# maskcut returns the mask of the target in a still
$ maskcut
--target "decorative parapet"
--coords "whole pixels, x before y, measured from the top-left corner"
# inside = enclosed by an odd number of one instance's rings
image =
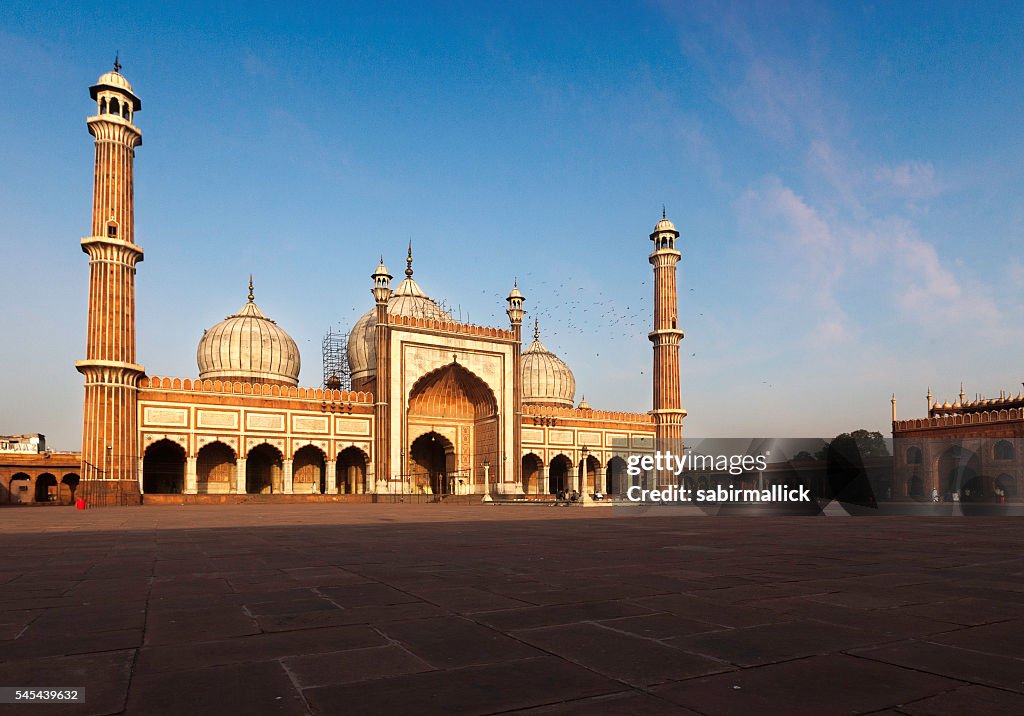
[[[636,413],[573,408],[554,406],[532,405],[525,405],[523,411],[523,417],[524,423],[529,420],[535,418],[542,420],[550,418],[563,418],[650,424],[654,424],[654,417],[647,413]]]
[[[1010,422],[1024,420],[1024,409],[1013,408],[1008,410],[1001,410],[962,414],[949,414],[920,419],[900,420],[893,422],[893,432],[899,432],[917,430],[924,430],[949,427]]]
[[[388,314],[388,323],[392,325],[410,327],[442,332],[511,341],[516,340],[513,331],[487,326],[482,326],[451,321],[441,321],[434,319]]]
[[[137,386],[141,389],[166,390],[197,393],[231,394],[290,398],[304,400],[372,404],[374,399],[369,392],[297,387],[274,384],[257,384],[215,380],[197,380],[151,376],[141,378]]]

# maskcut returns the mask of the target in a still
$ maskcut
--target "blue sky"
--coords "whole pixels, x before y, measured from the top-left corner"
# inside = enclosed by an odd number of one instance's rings
[[[78,447],[82,386],[72,363],[83,357],[87,261],[77,242],[89,229],[93,148],[83,120],[93,109],[87,89],[111,64],[115,49],[144,107],[136,118],[145,138],[136,158],[136,236],[146,253],[137,275],[139,359],[152,375],[195,376],[195,347],[203,331],[243,305],[250,271],[260,307],[294,336],[303,354],[302,384],[320,384],[320,338],[329,327],[348,328],[371,304],[369,276],[380,253],[399,276],[406,243],[413,239],[417,280],[471,322],[506,325],[503,299],[517,276],[531,315],[540,315],[542,340],[574,368],[579,390],[595,408],[646,410],[650,408],[650,231],[664,205],[683,234],[680,297],[683,399],[690,436],[826,436],[861,427],[888,432],[889,394],[896,391],[901,417],[923,414],[925,389],[952,399],[964,379],[969,395],[1020,389],[1024,274],[1024,150],[1020,120],[1024,113],[1024,7],[1017,3],[510,3],[247,5],[115,3],[15,3],[0,8],[0,117],[6,130],[0,144],[0,293],[5,323],[0,352],[0,432],[45,432],[55,448]]]

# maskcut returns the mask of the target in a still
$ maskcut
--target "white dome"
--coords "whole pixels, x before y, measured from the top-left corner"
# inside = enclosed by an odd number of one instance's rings
[[[96,85],[106,85],[119,88],[125,90],[129,93],[133,93],[132,87],[125,77],[118,72],[112,71],[101,75],[97,81]]]
[[[655,232],[668,231],[675,231],[676,229],[675,225],[665,217],[657,222],[654,229]]]
[[[535,339],[521,357],[523,404],[542,404],[574,407],[575,380],[572,372],[565,362],[549,351],[539,340],[535,331]]]
[[[278,383],[297,387],[300,368],[300,353],[294,340],[272,320],[266,317],[254,303],[250,293],[249,302],[238,311],[205,332],[199,343],[197,357],[200,378],[255,383]]]
[[[353,382],[376,376],[376,306],[361,316],[351,330],[348,342],[347,356]],[[409,275],[398,286],[388,301],[388,314],[442,321],[452,321],[452,316],[426,295],[413,278]]]

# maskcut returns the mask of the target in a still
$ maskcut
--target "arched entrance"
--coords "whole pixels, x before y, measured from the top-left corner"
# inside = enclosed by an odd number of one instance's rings
[[[47,473],[43,473],[36,478],[34,497],[35,502],[50,502],[56,500],[57,494],[57,479],[53,474]]]
[[[224,443],[216,441],[204,445],[199,451],[197,457],[197,493],[202,494],[224,494],[236,491],[236,475],[237,465],[235,451]]]
[[[543,467],[543,463],[538,455],[530,453],[522,457],[521,471],[522,475],[522,486],[525,494],[539,494],[541,489],[540,478]]]
[[[13,503],[27,503],[32,501],[32,495],[30,494],[31,480],[30,476],[25,473],[16,473],[11,478],[9,484],[9,500]]]
[[[367,491],[366,478],[368,459],[363,451],[353,446],[345,449],[337,455],[336,470],[336,482],[339,494],[359,494]]]
[[[454,460],[454,447],[448,439],[435,432],[429,432],[417,438],[411,445],[410,454],[412,460],[410,477],[411,491],[416,494],[447,494],[451,492],[449,481],[450,467]]]
[[[313,445],[307,445],[296,451],[293,460],[293,492],[297,494],[322,494],[326,493],[325,470],[325,455],[319,448]]]
[[[980,474],[981,462],[979,456],[970,450],[954,445],[943,452],[939,460],[938,474],[940,479],[940,489],[944,495],[946,500],[951,500],[953,493],[959,493],[960,501],[972,501],[991,495],[991,487],[986,485]]]
[[[549,475],[548,482],[549,494],[558,494],[564,491],[571,491],[571,487],[570,472],[572,468],[572,463],[566,456],[561,454],[553,458],[549,466]]]
[[[143,466],[143,493],[148,494],[181,494],[184,490],[184,479],[186,459],[185,450],[178,444],[166,439],[162,439],[149,445],[144,453]]]
[[[246,494],[271,494],[280,493],[282,489],[283,469],[283,462],[280,450],[266,443],[262,443],[249,451],[246,463]]]
[[[606,469],[605,478],[605,486],[606,494],[611,495],[620,495],[625,492],[626,478],[628,477],[626,461],[622,458],[617,456],[610,460]]]
[[[448,484],[430,486],[431,491],[447,494],[453,492],[488,492],[508,477],[504,474],[506,462],[504,453],[500,450],[498,409],[494,393],[483,380],[455,361],[425,375],[416,382],[410,392],[406,431],[409,438],[434,433],[434,443],[441,439],[447,442],[444,472]],[[422,481],[423,475],[432,470],[437,474],[436,467],[440,460],[436,447],[421,445],[418,454],[432,466],[428,469],[418,462],[411,443],[409,453],[412,471]],[[491,482],[490,486],[484,484],[487,479]]]

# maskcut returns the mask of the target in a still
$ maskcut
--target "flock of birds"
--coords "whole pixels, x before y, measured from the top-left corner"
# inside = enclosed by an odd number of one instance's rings
[[[613,295],[600,289],[550,282],[532,283],[533,271],[522,274],[523,288],[527,293],[527,317],[523,329],[524,347],[533,340],[533,318],[539,319],[540,340],[551,350],[570,362],[584,351],[593,350],[593,358],[600,358],[601,352],[593,347],[640,339],[645,341],[653,323],[653,279],[648,278],[639,282],[639,292],[629,296]],[[508,319],[504,313],[506,293],[482,288],[478,294],[488,307],[483,320],[474,321],[485,325],[504,326]],[[434,299],[459,322],[473,323],[469,310],[443,299]],[[352,306],[349,320],[339,322],[340,332],[346,333],[365,310],[365,306]],[[640,375],[646,375],[648,367],[642,362],[639,368]],[[697,357],[694,351],[689,357]]]
[[[523,273],[524,285],[531,286],[527,301],[528,318],[523,327],[524,344],[528,345],[532,340],[532,318],[539,319],[541,340],[551,350],[560,355],[566,351],[582,344],[591,346],[612,345],[622,340],[645,339],[652,326],[653,318],[653,291],[651,279],[641,281],[639,287],[642,293],[625,298],[611,295],[600,289],[546,283],[538,285],[531,284],[532,272]],[[506,294],[492,289],[480,289],[480,296],[490,307],[482,323],[486,325],[503,326],[508,322],[504,312]],[[463,311],[461,304],[452,304],[445,300],[434,299],[459,322],[472,323],[469,310]],[[339,324],[342,332],[348,331],[366,307],[351,307],[351,320]],[[593,356],[598,359],[602,353],[595,349]],[[643,367],[639,373],[646,374]]]

